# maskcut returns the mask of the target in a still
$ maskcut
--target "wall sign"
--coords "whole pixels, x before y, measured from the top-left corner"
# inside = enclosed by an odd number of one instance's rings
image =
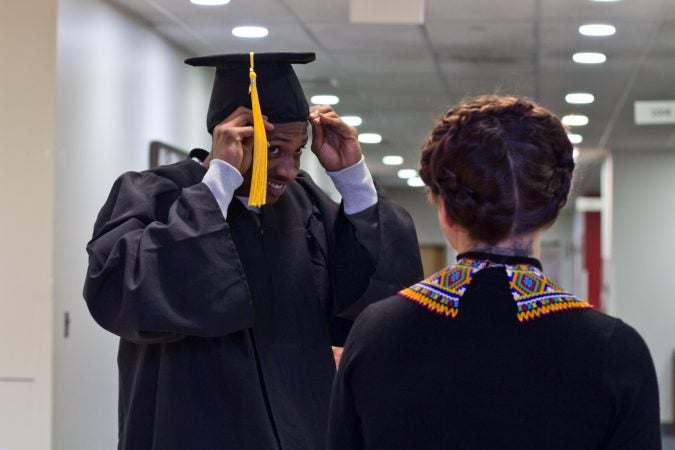
[[[663,100],[661,101],[636,101],[634,104],[634,121],[638,125],[675,124],[675,100]]]

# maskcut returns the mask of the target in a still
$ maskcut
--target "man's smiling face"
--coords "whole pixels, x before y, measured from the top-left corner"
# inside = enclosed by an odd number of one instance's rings
[[[307,123],[303,122],[274,123],[274,129],[268,132],[267,139],[269,144],[268,153],[267,188],[266,204],[274,204],[285,191],[288,183],[292,182],[298,175],[300,164],[300,156],[308,140]],[[250,191],[252,169],[244,175],[244,182],[237,190],[237,195],[248,196]]]

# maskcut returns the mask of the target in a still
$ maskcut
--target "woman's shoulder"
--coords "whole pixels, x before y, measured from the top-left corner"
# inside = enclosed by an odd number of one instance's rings
[[[644,339],[638,331],[632,326],[620,319],[609,316],[606,316],[613,324],[607,343],[606,364],[606,369],[610,371],[634,371],[653,370],[653,363],[649,349]],[[602,313],[596,313],[602,315]]]
[[[425,329],[424,321],[436,318],[423,309],[397,294],[371,304],[365,308],[357,318],[350,332],[350,340],[356,341],[365,346],[377,346],[381,344],[389,347],[400,340],[404,340],[411,331]]]
[[[562,327],[566,328],[567,333],[578,336],[583,339],[590,340],[601,340],[605,346],[620,346],[627,343],[644,342],[636,329],[619,318],[613,316],[594,308],[565,312],[555,317]],[[546,324],[545,319],[541,324]],[[550,325],[557,321],[553,320]]]
[[[359,315],[356,321],[355,326],[360,322],[369,327],[383,326],[396,323],[409,319],[409,310],[406,304],[399,295],[393,295],[371,304]]]

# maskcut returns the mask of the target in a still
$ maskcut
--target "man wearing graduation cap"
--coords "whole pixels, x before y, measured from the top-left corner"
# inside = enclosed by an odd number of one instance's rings
[[[96,221],[93,237],[87,248],[90,257],[84,293],[91,314],[101,326],[119,336],[119,449],[154,449],[323,449],[331,384],[335,368],[330,345],[341,345],[347,326],[365,306],[421,279],[421,266],[413,223],[407,213],[378,192],[364,163],[355,132],[328,106],[309,108],[291,64],[312,62],[314,54],[277,53],[225,55],[188,59],[187,64],[216,67],[216,76],[206,124],[213,137],[212,152],[193,151],[189,160],[139,173],[126,173],[117,180]],[[312,125],[312,149],[342,195],[342,205],[334,204],[299,167],[300,154],[308,139],[307,120]]]

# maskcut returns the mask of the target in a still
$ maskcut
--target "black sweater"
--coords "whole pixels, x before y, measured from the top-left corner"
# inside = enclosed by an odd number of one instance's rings
[[[504,267],[491,267],[478,272],[461,299],[458,316],[454,319],[434,312],[400,296],[394,296],[370,306],[358,319],[349,337],[334,386],[329,429],[329,449],[372,449],[571,450],[611,449],[644,450],[660,449],[658,390],[654,367],[647,347],[637,332],[622,321],[591,309],[578,309],[558,312],[522,323],[517,320],[515,305]],[[509,264],[527,263],[539,266],[538,260],[512,259],[482,255]]]

